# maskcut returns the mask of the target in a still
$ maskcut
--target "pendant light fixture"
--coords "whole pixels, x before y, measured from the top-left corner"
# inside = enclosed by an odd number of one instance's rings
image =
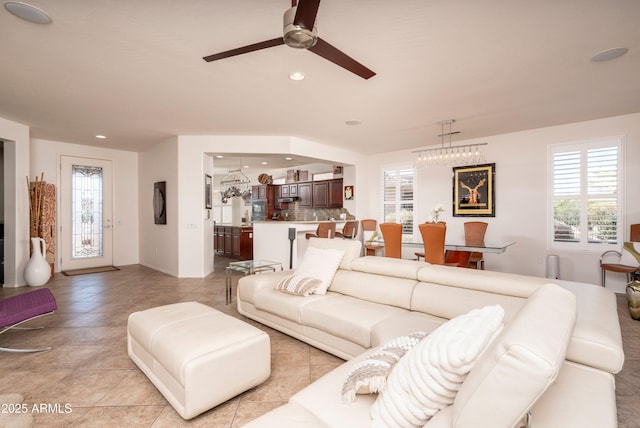
[[[484,163],[485,158],[481,148],[489,143],[481,143],[461,145],[454,146],[452,142],[452,136],[460,133],[460,131],[452,131],[452,125],[455,121],[455,118],[438,122],[441,127],[441,133],[437,136],[441,138],[441,146],[413,151],[418,156],[416,162],[417,166],[448,166],[471,165]]]

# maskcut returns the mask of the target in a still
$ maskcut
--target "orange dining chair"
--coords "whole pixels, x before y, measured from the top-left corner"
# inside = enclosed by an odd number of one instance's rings
[[[356,220],[349,220],[351,221],[346,221],[342,231],[336,231],[336,236],[341,237],[344,239],[353,239],[357,236],[358,232],[358,226],[359,222]]]
[[[484,245],[484,238],[488,224],[487,222],[474,221],[464,222],[465,241],[466,245]],[[472,252],[469,261],[468,266],[471,267],[484,270],[484,264],[483,253],[479,252]]]
[[[444,249],[446,233],[446,224],[442,223],[424,223],[419,225],[419,230],[422,237],[424,248],[424,257],[426,262],[433,264],[445,264],[445,249]]]
[[[418,261],[420,261],[420,258],[424,258],[425,256],[424,250],[422,251],[417,252],[413,253],[416,255]],[[446,227],[446,222],[438,222],[435,224],[445,225]],[[429,223],[428,221],[427,223]]]
[[[385,257],[396,258],[401,258],[402,243],[402,224],[394,223],[382,223],[379,225],[384,241],[384,253]]]
[[[632,279],[632,273],[639,271],[638,266],[631,266],[620,264],[620,259],[622,255],[619,251],[613,250],[607,250],[600,257],[601,279],[601,285],[605,288],[605,275],[606,271],[625,273],[627,276],[627,280],[629,283]],[[640,242],[640,224],[634,224],[630,226],[630,235],[629,242]],[[605,262],[608,260],[615,261],[615,263]]]
[[[457,267],[467,267],[471,252],[465,251],[445,251],[446,223],[440,222],[438,223],[426,223],[418,225],[423,240],[424,248],[424,255],[425,261],[431,264],[447,265]]]
[[[376,251],[385,248],[383,244],[372,242],[378,237],[377,228],[377,220],[373,219],[361,219],[362,232],[363,246],[365,250],[365,255],[375,255]]]
[[[310,239],[311,237],[328,238],[333,239],[336,233],[336,223],[332,221],[328,221],[326,222],[320,222],[315,233],[306,233],[305,236],[306,239]]]

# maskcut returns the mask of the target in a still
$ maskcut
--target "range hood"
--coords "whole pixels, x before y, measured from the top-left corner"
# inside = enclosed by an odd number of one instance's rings
[[[296,196],[292,196],[294,197],[282,197],[277,199],[277,202],[281,203],[285,203],[297,201],[300,198]]]

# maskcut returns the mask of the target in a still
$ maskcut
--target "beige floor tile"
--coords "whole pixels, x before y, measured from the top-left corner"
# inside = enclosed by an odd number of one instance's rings
[[[160,428],[167,427],[189,427],[236,428],[285,403],[292,395],[344,362],[340,359],[240,315],[235,304],[225,305],[224,276],[228,259],[216,257],[216,271],[204,279],[178,279],[138,265],[122,266],[120,271],[69,277],[57,273],[47,285],[56,297],[59,308],[53,315],[34,320],[29,324],[46,326],[44,330],[6,333],[0,336],[0,346],[53,346],[51,351],[33,354],[0,353],[0,393],[20,392],[29,405],[43,406],[51,411],[34,413],[35,427],[110,427],[127,426]],[[272,347],[272,374],[266,382],[189,421],[183,420],[128,357],[126,339],[127,318],[131,312],[159,305],[185,301],[199,301],[257,327],[269,334]],[[618,309],[623,336],[626,359],[622,372],[616,376],[619,428],[638,428],[640,419],[638,400],[640,393],[640,322],[630,319],[624,295],[617,295]],[[2,288],[0,298],[18,294],[30,289]],[[56,412],[56,404],[70,406],[70,412]]]

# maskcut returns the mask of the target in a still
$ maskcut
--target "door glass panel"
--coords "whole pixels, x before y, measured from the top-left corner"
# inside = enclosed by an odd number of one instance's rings
[[[73,259],[85,259],[95,257],[102,257],[104,252],[103,241],[103,168],[94,166],[72,165],[72,240],[71,251]]]

